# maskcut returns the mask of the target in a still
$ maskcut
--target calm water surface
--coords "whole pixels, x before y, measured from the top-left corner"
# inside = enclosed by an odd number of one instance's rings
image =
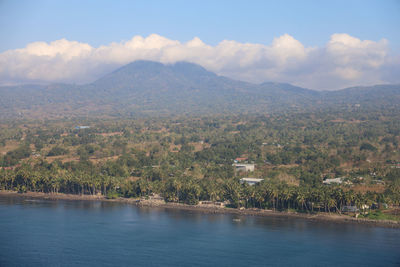
[[[356,225],[315,222],[299,219],[255,217],[239,217],[235,215],[212,215],[185,211],[142,208],[120,203],[73,201],[52,201],[13,197],[0,197],[0,266],[187,266],[388,266],[400,266],[400,230]]]

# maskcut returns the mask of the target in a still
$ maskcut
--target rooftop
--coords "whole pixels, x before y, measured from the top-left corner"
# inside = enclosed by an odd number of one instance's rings
[[[265,179],[259,178],[241,178],[240,181],[242,183],[247,182],[245,183],[251,184],[255,184],[260,182],[264,180]]]
[[[335,178],[327,179],[322,182],[325,184],[331,184],[335,183],[340,184],[343,182],[343,177],[338,177],[340,178]]]

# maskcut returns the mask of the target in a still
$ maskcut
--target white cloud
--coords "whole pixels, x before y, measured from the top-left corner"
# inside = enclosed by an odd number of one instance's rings
[[[376,68],[381,66],[385,62],[385,58],[388,52],[387,44],[388,44],[387,40],[383,39],[378,42],[369,41],[369,40],[362,41],[346,34],[333,34],[327,46],[327,53],[334,57],[335,64],[346,66],[350,64],[364,66]]]
[[[338,67],[340,68],[336,68],[334,72],[332,73],[343,79],[350,80],[355,80],[359,78],[362,74],[361,72],[355,69],[350,67],[346,67],[342,68]]]
[[[346,34],[333,34],[325,46],[321,47],[306,47],[299,41],[287,34],[274,38],[270,45],[247,43],[241,43],[230,40],[225,40],[214,46],[207,45],[197,37],[185,43],[153,34],[145,38],[141,36],[135,36],[130,40],[98,47],[93,47],[88,44],[62,39],[50,43],[36,42],[28,44],[25,48],[6,51],[0,54],[0,84],[42,81],[47,82],[67,82],[84,83],[92,81],[120,66],[139,59],[158,61],[164,63],[173,63],[177,61],[186,61],[196,63],[221,75],[252,82],[261,82],[265,81],[286,82],[314,89],[336,89],[356,85],[365,85],[389,82],[400,82],[400,63],[389,49],[388,41],[384,39],[377,42],[359,39]]]
[[[17,53],[44,57],[44,56],[53,57],[59,56],[66,60],[70,60],[76,57],[82,57],[89,54],[93,49],[90,45],[73,41],[69,41],[65,39],[61,39],[48,44],[44,42],[36,42],[28,44],[26,48],[20,49],[15,50]]]

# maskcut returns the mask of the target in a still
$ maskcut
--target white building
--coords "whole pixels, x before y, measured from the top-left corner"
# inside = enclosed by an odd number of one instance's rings
[[[265,179],[257,178],[241,178],[240,181],[241,184],[245,183],[245,182],[250,185],[254,185],[258,183],[259,183]]]
[[[327,179],[323,181],[323,184],[328,184],[326,185],[335,184],[342,184],[343,180],[343,177],[341,177],[337,178]]]
[[[78,130],[84,129],[88,129],[91,127],[89,126],[76,126],[75,129]]]
[[[255,164],[236,164],[238,163],[232,165],[235,167],[235,171],[238,172],[243,171],[245,172],[250,171],[254,171],[255,167]]]

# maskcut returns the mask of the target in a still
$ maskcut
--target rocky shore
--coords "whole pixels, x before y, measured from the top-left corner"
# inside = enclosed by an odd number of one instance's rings
[[[351,217],[346,215],[320,213],[312,214],[292,212],[285,212],[257,209],[239,209],[227,208],[222,206],[206,205],[190,205],[178,203],[167,203],[161,200],[147,199],[129,198],[108,199],[101,195],[79,195],[56,193],[58,194],[51,194],[36,192],[19,193],[12,191],[5,191],[0,190],[0,196],[9,197],[21,197],[31,199],[58,200],[83,201],[93,201],[116,202],[133,204],[139,207],[153,207],[169,209],[175,209],[213,214],[234,214],[240,216],[269,216],[293,218],[300,218],[317,221],[326,221],[338,223],[350,223],[381,227],[400,228],[400,221],[384,220],[375,220]]]

